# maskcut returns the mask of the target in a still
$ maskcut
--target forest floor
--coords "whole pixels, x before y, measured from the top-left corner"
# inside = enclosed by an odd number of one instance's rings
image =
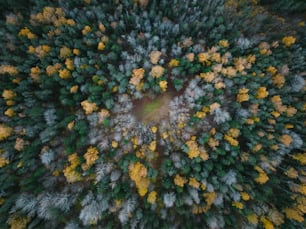
[[[169,112],[170,106],[170,102],[174,95],[171,91],[163,94],[159,96],[154,99],[148,98],[150,97],[145,97],[142,99],[135,102],[134,105],[135,109],[134,110],[134,114],[141,122],[146,123],[157,123],[164,119],[167,119]]]

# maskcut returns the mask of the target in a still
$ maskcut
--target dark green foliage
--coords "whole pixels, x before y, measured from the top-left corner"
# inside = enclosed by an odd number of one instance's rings
[[[261,0],[260,3],[263,4],[269,4],[272,8],[272,10],[279,11],[281,11],[285,13],[290,13],[292,14],[297,12],[300,13],[305,13],[306,7],[306,2],[303,0]]]
[[[29,218],[26,228],[131,228],[198,228],[213,227],[215,221],[221,228],[248,228],[247,215],[256,212],[259,218],[270,214],[269,210],[276,208],[283,214],[285,208],[295,208],[295,198],[301,194],[293,191],[291,185],[303,185],[302,177],[289,179],[285,172],[291,167],[298,170],[299,176],[304,167],[292,158],[302,151],[305,145],[300,138],[305,136],[304,119],[304,96],[302,88],[306,54],[305,27],[293,27],[296,33],[285,34],[277,29],[280,23],[266,11],[257,13],[254,5],[249,5],[247,0],[236,9],[226,8],[224,0],[188,1],[149,0],[147,8],[133,0],[108,1],[90,0],[54,1],[42,0],[14,1],[0,0],[0,70],[0,124],[13,128],[10,135],[0,140],[0,228],[9,228],[8,224],[12,217]],[[167,123],[168,117],[155,124],[158,128],[156,133],[151,132],[151,124],[145,124],[136,117],[135,109],[140,98],[148,96],[153,97],[168,93],[178,95],[181,103],[167,113],[174,112],[175,119],[177,110],[186,108],[186,126],[178,129],[176,123]],[[305,10],[305,1],[281,1],[271,1],[271,9],[293,13]],[[47,18],[33,22],[34,15],[45,10],[53,16],[63,12],[62,20],[73,19],[73,25],[55,24]],[[237,68],[236,61],[248,59],[252,54],[256,59],[244,73],[237,71],[235,76],[228,77],[224,71],[229,67]],[[132,168],[137,162],[142,166],[136,175],[147,178],[150,183],[144,195],[140,194],[136,179],[132,179]],[[284,106],[296,109],[296,114],[290,116],[284,111],[278,118],[272,115],[276,108],[271,98],[280,95]],[[283,87],[277,87],[267,69],[272,65],[286,78]],[[143,88],[138,89],[130,82],[134,69],[144,69],[142,80]],[[226,141],[225,137],[231,128],[239,129],[238,145]],[[298,228],[303,225],[284,216],[283,228]],[[153,78],[151,70],[154,65],[161,65],[165,71],[161,77]],[[156,101],[146,104],[144,114],[150,113],[163,105]],[[256,166],[264,169],[269,179],[261,185],[256,180],[260,174]],[[293,137],[293,144],[286,147],[279,140],[284,133]],[[241,88],[248,89],[248,100],[243,102],[236,101]],[[193,138],[196,153],[204,153],[194,157],[189,155],[191,150],[186,142]],[[150,52],[160,50],[162,54],[156,64],[150,60]],[[259,87],[265,87],[269,93],[266,99],[257,98]],[[259,47],[265,40],[272,52],[266,56]],[[37,36],[31,39],[18,33],[27,28]],[[292,35],[296,39],[293,44],[285,45],[281,38]],[[11,74],[4,70],[7,65],[17,66],[18,74]],[[168,82],[168,92],[162,92],[159,85],[160,80]],[[177,185],[174,180],[177,174],[186,178],[183,185]],[[11,90],[17,94],[8,100],[3,94],[4,90]],[[204,80],[202,74],[214,72],[214,80]],[[241,199],[241,191],[248,192],[252,199],[246,201]],[[60,51],[65,45],[72,53],[60,57]],[[208,52],[208,60],[200,62],[199,54]],[[70,77],[60,77],[60,71],[69,69]],[[50,48],[47,54],[40,56],[43,44]],[[209,200],[207,194],[218,194],[219,200]],[[227,60],[213,60],[212,55],[217,53]],[[92,111],[81,102],[85,101],[97,107]],[[156,200],[149,202],[149,194],[157,191]],[[60,66],[52,75],[47,69],[56,65]],[[237,200],[244,204],[242,209],[232,206]],[[168,63],[174,59],[178,61],[177,67],[170,67]],[[11,14],[15,22],[6,22],[4,17]],[[220,89],[214,84],[219,80],[225,84]],[[10,117],[5,112],[10,108],[16,113]],[[149,144],[156,141],[156,150],[151,150]],[[185,57],[189,53],[194,54],[194,61]],[[36,66],[40,72],[38,77],[33,76]],[[203,111],[206,117],[202,118],[195,114]],[[105,47],[99,50],[98,45],[103,40]],[[219,44],[220,40],[228,42],[230,46]],[[262,145],[257,153],[254,149],[257,144]],[[190,179],[195,179],[200,185],[190,183]],[[282,72],[286,65],[290,72]],[[220,66],[224,69],[219,71],[213,69]],[[222,106],[213,110],[213,104]],[[135,136],[139,138],[141,143],[136,143]],[[90,26],[89,31],[85,32],[85,26]],[[103,111],[110,112],[103,118]],[[258,111],[251,106],[258,105]],[[279,150],[271,150],[276,145]],[[69,60],[73,66],[68,66]]]

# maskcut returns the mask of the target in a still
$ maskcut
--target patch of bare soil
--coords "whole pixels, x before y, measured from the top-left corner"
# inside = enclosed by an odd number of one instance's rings
[[[148,97],[144,97],[143,99],[138,100],[134,102],[134,110],[133,112],[137,119],[146,124],[153,123],[158,123],[162,120],[167,119],[169,115],[169,108],[170,102],[175,95],[176,93],[172,91],[170,91],[156,97],[156,98],[152,99]]]

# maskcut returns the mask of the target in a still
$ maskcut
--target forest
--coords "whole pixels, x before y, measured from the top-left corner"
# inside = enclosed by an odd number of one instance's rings
[[[306,2],[302,0],[57,0],[0,0],[0,228],[23,229],[49,228],[78,229],[123,228],[195,229],[199,228],[216,229],[227,228],[236,229],[305,229],[306,197],[305,93],[306,87]]]

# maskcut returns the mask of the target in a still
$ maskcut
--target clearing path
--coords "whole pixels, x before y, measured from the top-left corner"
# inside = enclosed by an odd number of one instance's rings
[[[154,99],[150,99],[149,97],[145,97],[142,99],[138,100],[134,102],[134,110],[133,112],[136,117],[142,122],[146,124],[151,123],[158,123],[162,120],[168,118],[169,112],[170,107],[169,106],[170,102],[175,95],[176,94],[170,91],[158,96]]]

